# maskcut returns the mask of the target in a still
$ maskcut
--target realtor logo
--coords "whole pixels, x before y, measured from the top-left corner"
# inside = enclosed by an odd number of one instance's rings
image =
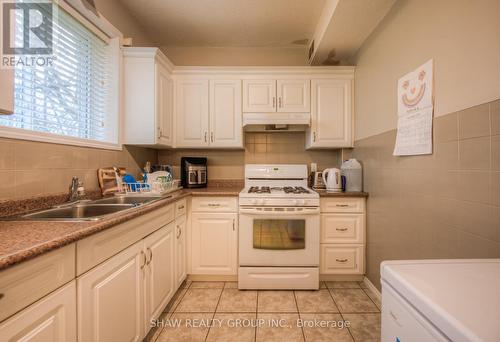
[[[43,66],[52,65],[53,57],[54,35],[55,1],[47,0],[39,0],[35,1],[31,0],[0,0],[2,24],[1,30],[2,46],[2,68],[11,68],[17,65],[32,66]]]

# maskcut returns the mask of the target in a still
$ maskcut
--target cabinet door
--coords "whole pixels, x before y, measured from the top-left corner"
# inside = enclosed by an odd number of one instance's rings
[[[243,80],[243,112],[252,112],[256,113],[263,112],[275,112],[277,104],[276,93],[276,80]]]
[[[235,275],[237,272],[237,214],[233,213],[192,213],[191,239],[192,262],[191,269],[193,274],[202,274]]]
[[[0,324],[0,341],[52,342],[77,342],[77,331],[76,324],[77,320],[76,311],[76,288],[75,281],[72,282],[28,307],[6,321]]]
[[[352,147],[352,101],[351,80],[339,80],[323,79],[321,80],[312,80],[311,129],[308,133],[307,147],[329,148],[334,147]]]
[[[206,147],[209,143],[209,89],[208,80],[178,80],[176,83],[176,120],[177,118],[176,143],[176,147]]]
[[[278,112],[292,112],[299,113],[301,112],[310,113],[310,80],[278,80],[277,83]]]
[[[241,80],[212,80],[210,83],[210,146],[215,147],[243,147],[242,130],[241,92]]]
[[[175,288],[178,288],[182,282],[183,282],[187,275],[186,250],[186,216],[184,215],[176,219],[175,223],[176,229],[175,256],[176,264],[175,268],[176,272],[175,277]]]
[[[142,341],[144,334],[143,324],[144,320],[144,274],[143,270],[146,260],[143,250],[143,241],[140,241],[86,273],[77,279],[78,327],[78,342],[105,341]]]
[[[174,233],[174,223],[172,222],[149,236],[144,240],[144,244],[147,261],[146,265],[146,287],[145,291],[146,305],[146,311],[145,324],[147,331],[151,320],[158,318],[170,299],[174,293],[174,276],[175,272],[174,257],[175,240]]]
[[[0,114],[10,114],[14,112],[14,70],[10,69],[4,69],[0,71]]]
[[[160,63],[156,63],[156,94],[155,98],[156,108],[156,124],[157,144],[171,147],[173,143],[172,135],[173,111],[173,82],[170,78],[170,76],[165,68]]]

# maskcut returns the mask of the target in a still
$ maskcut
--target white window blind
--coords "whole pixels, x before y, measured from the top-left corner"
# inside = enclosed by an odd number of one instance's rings
[[[110,143],[117,143],[117,128],[118,124],[116,116],[109,115],[109,84],[109,60],[110,62],[109,45],[61,8],[55,13],[53,22],[54,38],[54,59],[53,66],[15,66],[15,100],[14,115],[0,116],[0,125],[21,129]],[[16,39],[22,39],[22,17],[16,17]]]

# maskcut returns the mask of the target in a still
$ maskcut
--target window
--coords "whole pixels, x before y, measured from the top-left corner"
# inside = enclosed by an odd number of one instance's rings
[[[66,137],[78,141],[82,139],[99,144],[118,145],[117,89],[119,83],[115,80],[117,73],[110,67],[114,62],[112,52],[116,44],[110,44],[110,40],[96,34],[59,6],[53,22],[54,39],[53,50],[54,59],[53,66],[16,66],[14,73],[15,82],[14,115],[0,116],[0,125],[16,129],[40,132],[42,136],[59,135],[56,139]],[[16,39],[22,39],[22,18],[16,14]]]

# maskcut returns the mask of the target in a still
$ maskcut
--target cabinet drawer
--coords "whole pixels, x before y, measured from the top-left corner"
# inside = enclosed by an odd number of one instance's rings
[[[364,230],[364,214],[321,214],[321,243],[364,243],[365,237]]]
[[[175,206],[175,216],[176,218],[181,216],[185,214],[187,210],[187,200],[185,199],[178,201],[174,204]]]
[[[202,212],[236,212],[238,207],[238,199],[235,197],[196,197],[192,199],[192,211],[195,212],[197,211]]]
[[[84,239],[77,242],[77,275],[80,275],[102,262],[116,254],[155,231],[174,220],[174,205],[172,204],[167,206],[138,217],[109,229]]]
[[[365,198],[321,198],[321,212],[340,212],[363,213],[365,210]]]
[[[39,299],[70,281],[75,277],[75,245],[72,244],[67,246],[53,251],[8,269],[4,271],[0,272],[0,291],[3,296],[0,300],[0,321],[1,321],[38,300]]]
[[[361,245],[351,245],[321,244],[320,271],[321,274],[364,274],[364,247]]]

